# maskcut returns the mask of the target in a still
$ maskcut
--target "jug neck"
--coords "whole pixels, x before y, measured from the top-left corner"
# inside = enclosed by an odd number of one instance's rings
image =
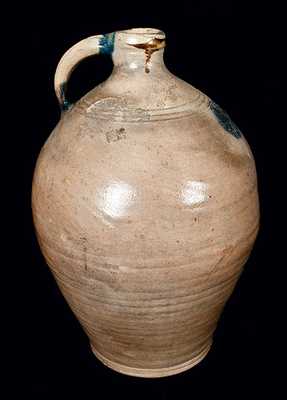
[[[152,74],[155,70],[164,69],[165,67],[163,59],[163,55],[165,44],[165,34],[161,30],[150,28],[136,28],[127,30],[116,32],[114,40],[114,47],[112,55],[114,65],[116,69],[126,70],[136,72],[143,72],[146,74]]]

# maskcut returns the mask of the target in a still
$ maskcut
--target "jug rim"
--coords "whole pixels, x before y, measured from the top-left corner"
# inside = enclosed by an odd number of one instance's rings
[[[165,33],[161,30],[157,28],[153,28],[148,27],[144,28],[132,28],[119,31],[119,33],[122,33],[128,35],[134,35],[149,36],[154,37],[154,36],[162,38],[165,38]]]

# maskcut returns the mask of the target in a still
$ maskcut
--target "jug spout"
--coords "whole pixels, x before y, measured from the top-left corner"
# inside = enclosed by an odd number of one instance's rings
[[[152,28],[136,28],[132,29],[117,32],[115,38],[114,48],[112,56],[115,67],[120,66],[133,70],[143,71],[146,73],[150,73],[152,69],[159,67],[164,67],[163,57],[163,53],[165,45],[165,34],[161,30]]]

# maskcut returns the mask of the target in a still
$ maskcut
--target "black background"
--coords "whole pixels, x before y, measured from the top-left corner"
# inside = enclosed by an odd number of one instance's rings
[[[15,81],[21,105],[13,120],[17,143],[14,153],[14,169],[8,164],[10,173],[16,172],[17,178],[10,193],[15,200],[14,215],[17,222],[17,234],[13,236],[12,263],[17,284],[11,303],[13,310],[13,349],[10,353],[11,376],[10,393],[16,392],[38,398],[76,395],[82,398],[177,399],[213,396],[224,398],[258,397],[277,387],[271,375],[278,368],[278,364],[267,359],[267,353],[275,347],[264,335],[271,319],[272,309],[268,299],[276,292],[268,271],[279,263],[275,235],[281,221],[274,217],[273,210],[281,205],[275,192],[282,184],[278,174],[279,148],[283,146],[280,123],[279,98],[282,76],[280,72],[281,35],[280,13],[274,4],[264,8],[262,4],[252,6],[226,0],[222,1],[199,1],[160,3],[136,1],[132,4],[86,2],[64,3],[60,6],[49,3],[19,6],[14,21],[16,33],[12,43],[18,43]],[[31,183],[36,160],[42,146],[59,119],[60,114],[53,89],[53,77],[59,59],[68,48],[80,40],[91,35],[115,31],[133,27],[153,27],[162,29],[167,34],[167,46],[165,52],[166,65],[174,74],[192,84],[225,108],[243,132],[253,151],[257,166],[261,211],[261,229],[255,247],[242,276],[220,319],[212,350],[197,367],[176,376],[152,380],[124,376],[106,368],[91,353],[87,338],[63,298],[40,252],[33,229],[30,205]],[[93,57],[82,62],[74,72],[69,83],[68,98],[75,101],[110,75],[112,62],[106,57]]]

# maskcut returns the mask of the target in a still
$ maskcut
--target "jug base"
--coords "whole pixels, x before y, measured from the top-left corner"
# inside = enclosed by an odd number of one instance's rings
[[[149,378],[153,378],[169,376],[177,374],[185,371],[192,368],[203,360],[209,351],[213,342],[211,340],[206,347],[197,355],[190,360],[178,365],[173,366],[165,368],[147,369],[130,367],[110,360],[101,354],[91,345],[92,352],[103,364],[112,369],[123,374],[139,377]]]

